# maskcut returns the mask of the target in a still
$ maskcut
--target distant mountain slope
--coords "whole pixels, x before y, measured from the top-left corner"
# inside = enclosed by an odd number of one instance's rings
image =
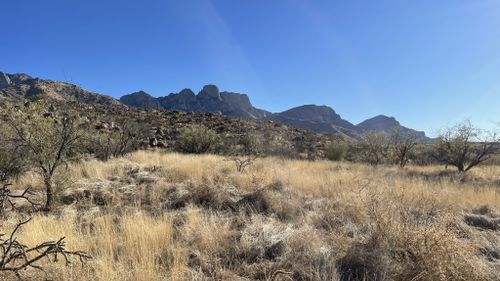
[[[135,107],[144,108],[159,108],[160,104],[158,100],[150,95],[143,91],[138,91],[140,92],[135,92],[131,94],[122,96],[120,99],[121,102],[127,105]]]
[[[78,102],[92,104],[98,104],[118,106],[124,106],[118,101],[111,97],[87,91],[82,88],[72,84],[56,81],[33,78],[25,74],[7,74],[0,71],[0,104],[4,100],[23,100],[29,98],[35,98],[39,96],[43,96],[53,100]]]
[[[343,119],[331,108],[327,106],[309,105],[305,105],[296,107],[280,113],[275,113],[268,118],[274,121],[300,128],[304,128],[323,133],[336,134],[351,138],[358,138],[359,135],[355,126],[349,122]]]
[[[419,131],[414,130],[403,126],[393,117],[389,117],[384,115],[379,115],[372,118],[366,120],[362,122],[357,125],[358,129],[362,132],[373,131],[382,132],[390,134],[392,132],[396,129],[400,129],[402,133],[406,135],[412,133],[416,134],[419,139],[423,141],[429,141],[430,139],[425,134],[425,132]]]
[[[197,112],[219,112],[225,115],[231,116],[244,117],[255,119],[260,119],[270,115],[267,111],[255,108],[251,103],[247,95],[238,93],[228,92],[220,92],[217,86],[213,85],[207,85],[196,95],[191,89],[185,89],[178,93],[173,93],[164,97],[155,98],[142,91],[121,97],[120,101],[127,105],[145,108],[154,108],[158,106],[166,110],[196,111]]]

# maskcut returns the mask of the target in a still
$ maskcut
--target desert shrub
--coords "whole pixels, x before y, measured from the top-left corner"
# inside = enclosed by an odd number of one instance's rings
[[[247,133],[238,140],[238,144],[234,146],[230,154],[233,155],[231,159],[235,164],[236,170],[243,173],[246,167],[252,165],[257,158],[263,154],[263,147],[261,139],[257,135],[253,134]]]
[[[263,145],[263,143],[260,136],[256,134],[248,133],[244,135],[243,135],[240,141],[241,149],[241,154],[244,155],[253,155],[257,156],[262,154],[264,150]]]
[[[327,148],[326,147],[325,155],[328,160],[333,161],[341,161],[345,158],[347,151],[349,147],[347,143],[345,141],[341,140],[336,140],[329,144]]]
[[[265,142],[265,151],[264,149],[265,154],[271,156],[275,156],[287,158],[296,158],[297,154],[294,145],[284,137],[280,135],[275,135],[267,138]]]
[[[11,140],[12,135],[8,127],[2,124],[0,127],[0,182],[6,182],[21,175],[25,171],[27,167],[27,162],[25,156],[25,149]]]
[[[140,125],[136,122],[130,121],[125,121],[117,123],[110,128],[105,130],[101,130],[87,135],[87,148],[88,152],[97,158],[104,161],[112,158],[121,156],[139,149],[141,146],[141,140],[145,138],[144,134],[141,131]]]
[[[427,165],[438,164],[439,162],[435,159],[433,150],[433,146],[434,145],[430,144],[421,143],[416,146],[413,155],[412,159],[412,163],[416,165]]]
[[[485,162],[485,164],[494,165],[500,166],[500,152],[498,152],[489,159]]]
[[[177,150],[181,152],[188,153],[200,154],[204,153],[213,152],[215,148],[218,144],[220,140],[217,134],[212,130],[202,125],[193,125],[193,126],[186,128],[182,131],[176,144],[177,146]]]

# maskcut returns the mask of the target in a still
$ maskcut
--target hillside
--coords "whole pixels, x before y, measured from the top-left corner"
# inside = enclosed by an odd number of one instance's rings
[[[46,80],[27,78],[21,82],[14,82],[9,78],[14,76],[8,75],[10,82],[0,89],[0,116],[12,107],[21,106],[26,99],[43,98],[48,100],[54,105],[52,109],[46,108],[47,112],[54,110],[57,115],[69,112],[76,112],[83,120],[87,120],[85,125],[88,129],[97,134],[133,124],[136,131],[137,137],[141,139],[141,148],[155,147],[171,151],[175,149],[177,140],[183,130],[196,124],[202,125],[214,131],[224,140],[218,149],[221,153],[230,154],[232,149],[244,135],[254,135],[260,138],[266,146],[268,153],[272,154],[274,149],[279,150],[291,157],[313,159],[323,158],[325,149],[332,137],[328,135],[315,133],[305,129],[299,129],[269,121],[259,121],[246,118],[235,118],[212,112],[200,112],[154,109],[144,109],[126,106],[113,98],[103,95],[92,93],[70,84]]]
[[[90,104],[96,104],[117,107],[123,107],[123,104],[111,97],[96,93],[90,92],[82,88],[75,85],[58,81],[46,80],[35,78],[25,74],[7,74],[0,72],[0,104],[3,104],[7,102],[20,102],[26,99],[35,99],[39,97],[43,97],[60,102],[76,102]]]

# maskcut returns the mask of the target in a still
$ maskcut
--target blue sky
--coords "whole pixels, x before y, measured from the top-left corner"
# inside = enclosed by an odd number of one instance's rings
[[[357,123],[378,114],[394,116],[405,125],[434,134],[439,128],[467,118],[486,129],[500,120],[500,0],[421,0],[417,1],[395,0],[338,0],[313,1],[299,0],[171,0],[105,0],[50,0],[38,1],[17,0],[2,2],[0,46],[0,70],[11,73],[24,72],[39,77],[72,82],[90,90],[118,97],[137,90],[144,90],[157,97],[189,87],[197,91],[205,84],[214,83],[222,90],[241,92],[249,94],[255,106],[277,112],[302,104],[327,104],[348,120]]]

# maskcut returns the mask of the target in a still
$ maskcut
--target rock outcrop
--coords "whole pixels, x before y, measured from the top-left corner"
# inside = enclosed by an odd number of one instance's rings
[[[26,99],[31,99],[41,97],[43,97],[60,102],[75,102],[91,104],[99,104],[117,106],[123,107],[123,104],[111,97],[88,91],[75,85],[63,82],[33,78],[25,74],[10,74],[0,73],[0,104],[4,103],[7,100],[23,101]]]
[[[10,79],[8,75],[2,72],[0,72],[0,89],[8,87],[12,84],[11,83]]]
[[[155,98],[146,93],[142,92],[134,93],[123,97],[119,100],[127,105],[136,107],[147,108],[161,108],[167,110],[192,111],[197,112],[217,112],[229,116],[241,117],[255,119],[261,119],[271,115],[267,111],[255,108],[246,94],[242,94],[229,92],[221,92],[216,85],[206,85],[197,95],[190,89],[184,89],[178,93],[172,93],[164,97]]]

